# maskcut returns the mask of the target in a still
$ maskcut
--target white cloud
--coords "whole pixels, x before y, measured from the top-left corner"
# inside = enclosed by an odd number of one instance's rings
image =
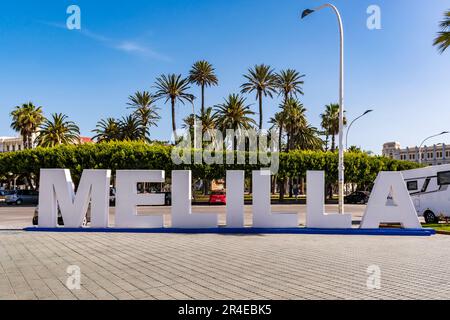
[[[164,61],[170,61],[170,58],[155,51],[145,45],[132,40],[118,40],[109,38],[99,34],[93,32],[83,27],[81,30],[68,30],[64,24],[42,21],[38,21],[42,24],[56,28],[67,30],[69,32],[77,32],[84,36],[110,48],[121,51],[127,53]]]

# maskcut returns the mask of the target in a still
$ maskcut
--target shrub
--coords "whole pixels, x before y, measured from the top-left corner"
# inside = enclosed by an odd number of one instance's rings
[[[172,147],[159,145],[151,145],[140,142],[112,142],[106,143],[75,145],[65,145],[52,148],[40,148],[0,154],[0,176],[8,173],[34,176],[38,179],[40,168],[70,168],[74,182],[78,181],[84,169],[110,169],[114,171],[120,169],[154,169],[165,170],[169,177],[172,170],[189,169],[193,170],[193,177],[200,179],[215,179],[225,177],[226,170],[245,170],[248,177],[252,170],[260,169],[260,165],[222,165],[218,164],[206,165],[187,164],[175,165],[171,159]],[[306,177],[306,170],[325,170],[327,183],[337,183],[337,175],[338,153],[311,151],[292,151],[288,153],[280,153],[280,163],[278,175],[280,178],[293,177]],[[345,170],[346,181],[363,185],[371,185],[380,171],[394,171],[405,170],[419,167],[419,165],[411,162],[400,161],[378,156],[370,156],[364,153],[347,153],[345,157]]]

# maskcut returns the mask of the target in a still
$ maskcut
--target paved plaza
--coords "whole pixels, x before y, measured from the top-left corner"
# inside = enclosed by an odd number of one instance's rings
[[[20,231],[1,231],[0,236],[0,299],[7,299],[415,299],[419,298],[450,299],[450,237],[439,235],[428,237],[340,236],[298,235],[191,235],[169,234],[114,234],[32,233]],[[69,290],[66,285],[68,277],[67,267],[76,265],[81,271],[81,289]],[[368,266],[378,266],[381,272],[381,289],[367,289]]]
[[[29,226],[29,216],[34,208],[0,207],[4,230],[0,231],[0,299],[418,299],[450,299],[450,236],[437,235],[429,237],[294,235],[141,234],[121,233],[44,233],[13,230],[15,225]],[[80,289],[68,288],[68,279],[73,279],[75,269],[80,271]],[[356,222],[365,207],[349,206],[349,210],[353,210]],[[373,286],[374,269],[380,271],[379,289]],[[209,208],[197,208],[200,211],[224,211],[223,207]],[[300,207],[281,211],[305,211]],[[300,223],[305,216],[301,212]]]

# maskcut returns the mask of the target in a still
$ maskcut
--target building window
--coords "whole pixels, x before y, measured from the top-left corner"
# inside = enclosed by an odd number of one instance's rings
[[[437,176],[438,184],[439,186],[444,185],[449,185],[450,183],[450,171],[445,171],[447,172],[438,172]]]
[[[418,181],[408,181],[407,184],[407,188],[409,191],[413,191],[418,189]]]

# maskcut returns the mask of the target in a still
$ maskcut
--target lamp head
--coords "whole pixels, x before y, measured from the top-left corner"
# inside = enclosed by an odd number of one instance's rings
[[[315,11],[310,9],[305,9],[302,13],[301,17],[302,19],[306,17]]]
[[[447,131],[443,131],[441,134],[442,135],[450,133]]]
[[[374,111],[375,110],[370,109],[368,111],[367,109],[364,113],[364,115],[365,115]]]

